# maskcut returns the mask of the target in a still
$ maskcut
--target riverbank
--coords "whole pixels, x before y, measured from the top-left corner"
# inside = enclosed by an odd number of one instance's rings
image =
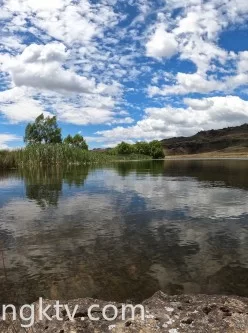
[[[113,303],[88,298],[73,300],[59,304],[67,304],[71,312],[78,305],[74,321],[70,320],[63,309],[60,310],[61,321],[55,319],[55,310],[52,306],[56,303],[53,301],[45,300],[43,306],[50,305],[51,309],[47,312],[50,317],[53,317],[52,322],[45,318],[41,321],[38,321],[38,301],[35,305],[35,322],[32,327],[23,329],[19,320],[13,322],[11,312],[6,321],[0,320],[0,331],[3,333],[16,332],[26,332],[39,333],[43,332],[52,333],[56,332],[65,333],[103,333],[107,332],[118,333],[129,333],[133,332],[146,333],[153,333],[157,332],[174,333],[246,333],[248,332],[248,299],[234,296],[181,295],[177,296],[169,296],[161,292],[157,292],[154,296],[142,303],[145,309],[145,320],[142,320],[138,310],[133,320],[131,320],[131,313],[126,312],[126,319],[122,321],[121,316],[123,313],[121,303]],[[103,319],[102,312],[103,308],[108,304],[113,304],[118,310],[117,318],[111,322]],[[92,312],[92,317],[99,317],[99,321],[93,321],[88,318],[88,309],[92,304],[100,306]],[[109,318],[115,314],[110,309],[108,313]]]
[[[195,154],[189,154],[173,155],[169,155],[164,158],[167,160],[188,159],[248,159],[248,151],[227,152],[218,151],[214,151],[216,152],[201,153]]]

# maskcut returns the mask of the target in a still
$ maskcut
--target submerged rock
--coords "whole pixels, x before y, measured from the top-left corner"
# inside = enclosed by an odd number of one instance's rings
[[[54,319],[50,321],[46,318],[39,322],[38,314],[38,302],[34,303],[35,311],[35,321],[33,326],[29,328],[21,328],[21,320],[13,321],[11,312],[5,321],[1,318],[0,323],[0,332],[5,333],[27,332],[38,333],[42,332],[53,333],[103,333],[107,332],[118,333],[129,333],[133,332],[144,333],[162,332],[171,333],[211,333],[215,332],[222,333],[248,333],[248,299],[234,296],[183,295],[175,296],[169,296],[161,292],[157,292],[154,296],[142,303],[145,309],[145,319],[143,321],[138,311],[133,321],[131,318],[131,313],[127,314],[125,320],[122,320],[122,304],[106,302],[87,298],[83,299],[72,300],[67,302],[60,302],[60,304],[67,304],[71,314],[76,305],[79,305],[73,321],[69,320],[66,310],[61,308],[59,314],[61,321],[55,318],[56,313],[53,307],[46,313]],[[108,321],[103,318],[102,309],[108,304],[113,304],[117,309],[117,318],[113,321]],[[99,318],[101,320],[95,321],[90,320],[88,316],[88,308],[95,303],[100,307],[92,311],[92,315]],[[44,300],[43,304],[43,308],[48,305],[53,306],[55,301]],[[110,308],[107,312],[109,317],[114,316],[114,310]]]

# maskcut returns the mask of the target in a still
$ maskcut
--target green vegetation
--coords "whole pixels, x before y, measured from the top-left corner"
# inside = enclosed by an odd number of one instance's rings
[[[67,144],[35,144],[29,145],[25,148],[11,151],[0,151],[0,168],[5,169],[16,168],[22,166],[51,165],[76,165],[85,164],[104,163],[113,161],[130,160],[134,160],[151,159],[151,157],[144,155],[137,154],[123,155],[117,155],[106,152],[98,152],[83,150],[81,148],[73,147]]]
[[[114,151],[116,154],[123,155],[129,155],[133,153],[134,151],[133,146],[125,142],[121,142],[116,148]]]
[[[0,150],[0,169],[5,169],[16,168],[17,166],[16,152],[7,150]]]
[[[75,148],[79,148],[83,150],[88,150],[88,146],[84,138],[80,134],[76,134],[73,138],[71,135],[69,135],[64,139],[64,143],[69,145],[70,146]]]
[[[28,145],[33,144],[39,144],[43,143],[47,144],[51,144],[62,143],[61,130],[58,126],[56,117],[46,117],[46,119],[42,113],[41,115],[36,118],[34,122],[35,123],[29,123],[26,128],[25,133],[24,142],[28,144]]]
[[[149,143],[145,142],[136,142],[136,143],[132,145],[125,142],[122,142],[115,148],[113,150],[116,154],[123,155],[137,154],[150,156],[155,159],[157,159],[164,158],[164,154],[162,146],[160,142],[156,140],[153,141]]]
[[[138,142],[132,145],[124,142],[121,143],[114,148],[101,151],[89,151],[88,146],[84,138],[79,133],[73,136],[69,135],[62,141],[61,130],[58,126],[56,117],[46,117],[42,114],[36,118],[34,122],[27,125],[25,132],[24,140],[26,147],[22,149],[18,149],[10,151],[6,150],[0,151],[0,169],[6,169],[15,168],[23,166],[58,165],[74,165],[100,163],[115,161],[145,160],[155,158],[163,158],[164,154],[160,141],[153,141],[149,143],[145,142]]]
[[[150,151],[149,155],[153,157],[154,159],[158,159],[163,158],[165,157],[162,145],[160,144],[162,143],[156,140],[155,140],[149,143]]]

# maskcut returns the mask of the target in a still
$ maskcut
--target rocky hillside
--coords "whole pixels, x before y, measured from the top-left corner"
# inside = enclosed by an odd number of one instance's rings
[[[223,152],[248,151],[248,124],[244,124],[236,127],[231,127],[218,130],[214,130],[204,131],[199,132],[195,135],[190,137],[178,137],[167,139],[162,140],[163,147],[167,155],[195,154],[202,153],[210,152],[214,152],[218,151]]]

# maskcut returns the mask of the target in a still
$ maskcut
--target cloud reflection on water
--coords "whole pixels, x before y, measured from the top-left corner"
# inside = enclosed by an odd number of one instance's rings
[[[2,205],[0,212],[0,237],[5,257],[8,281],[5,281],[3,269],[0,268],[0,281],[6,287],[1,290],[1,298],[5,301],[12,301],[14,291],[18,289],[26,301],[31,301],[42,295],[52,298],[67,298],[91,296],[115,300],[122,300],[130,298],[141,299],[149,296],[158,289],[171,293],[193,292],[210,293],[236,293],[248,296],[248,192],[245,177],[248,164],[233,164],[227,161],[225,168],[221,167],[215,161],[212,165],[192,162],[181,164],[159,162],[139,164],[114,165],[106,168],[66,170],[25,172],[12,176],[23,180],[26,189],[24,198],[13,189],[13,196],[4,198],[0,194]]]

